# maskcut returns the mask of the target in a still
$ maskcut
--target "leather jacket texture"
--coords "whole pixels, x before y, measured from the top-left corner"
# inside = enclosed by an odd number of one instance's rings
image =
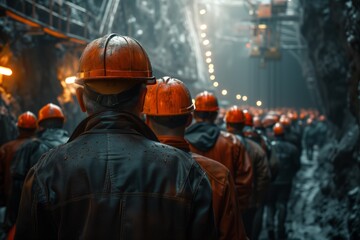
[[[237,201],[234,181],[229,170],[222,164],[216,161],[192,152],[192,156],[206,173],[211,184],[212,189],[214,214],[218,235],[218,239],[225,240],[233,240],[238,239],[245,240],[247,239],[240,212]],[[158,136],[160,142],[177,148],[186,152],[190,151],[189,145],[183,137],[173,136]]]
[[[10,192],[9,200],[7,203],[7,207],[4,226],[5,229],[9,229],[15,224],[18,213],[19,203],[20,203],[21,193],[23,186],[25,178],[31,167],[35,165],[39,160],[42,155],[51,149],[65,143],[69,139],[68,134],[66,130],[59,128],[48,128],[38,133],[37,138],[33,138],[22,145],[17,151],[11,164],[10,169],[12,181]]]
[[[270,183],[271,179],[271,175],[270,168],[266,154],[259,144],[249,139],[241,137],[243,141],[252,162],[253,172],[253,191],[250,202],[249,207],[259,207],[263,201],[267,189]]]
[[[244,146],[238,138],[233,134],[221,130],[214,124],[202,122],[200,123],[196,123],[188,128],[185,135],[185,139],[190,143],[190,151],[215,160],[219,162],[228,168],[233,177],[235,184],[239,206],[241,210],[245,209],[249,205],[252,190],[253,178],[253,173],[251,161],[247,154]]]
[[[104,111],[88,117],[77,127],[67,143],[43,155],[40,161],[30,170],[24,185],[17,223],[15,239],[145,239],[216,239],[214,218],[213,219],[211,186],[205,173],[193,159],[190,154],[158,142],[153,132],[136,116],[126,112]]]
[[[286,141],[282,138],[277,138],[273,141],[272,142],[272,146],[276,151],[277,156],[279,160],[279,170],[276,178],[272,184],[277,185],[285,184],[286,185],[291,185],[292,181],[300,167],[300,159],[298,149],[292,144]]]

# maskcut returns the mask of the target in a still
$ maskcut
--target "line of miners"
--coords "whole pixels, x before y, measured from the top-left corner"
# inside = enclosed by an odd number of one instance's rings
[[[136,40],[115,34],[111,34],[95,40],[88,45],[82,54],[77,82],[80,86],[77,90],[79,105],[89,116],[82,121],[69,138],[67,132],[63,129],[64,115],[58,106],[49,104],[40,109],[37,120],[33,113],[27,112],[18,117],[19,135],[17,139],[3,145],[0,149],[0,190],[1,212],[5,233],[11,238],[13,233],[17,239],[258,239],[262,226],[264,209],[266,209],[266,225],[269,239],[286,239],[285,219],[293,178],[300,166],[303,129],[301,121],[295,118],[295,112],[288,113],[284,111],[261,113],[235,106],[229,108],[224,117],[225,126],[218,124],[219,106],[215,95],[206,91],[198,93],[193,104],[189,91],[182,81],[167,76],[156,80],[152,75],[151,64],[144,49]]]

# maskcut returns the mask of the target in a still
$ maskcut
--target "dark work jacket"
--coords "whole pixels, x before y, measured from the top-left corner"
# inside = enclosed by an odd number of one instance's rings
[[[65,143],[69,138],[67,131],[63,129],[58,128],[54,129],[49,129],[44,130],[39,133],[37,138],[34,138],[22,145],[17,151],[11,164],[11,171],[12,185],[11,185],[9,201],[7,203],[7,207],[5,219],[5,229],[9,229],[13,225],[15,224],[18,213],[18,209],[20,201],[21,193],[24,181],[27,174],[31,167],[35,165],[39,160],[42,155],[51,149]]]
[[[273,141],[272,142],[272,146],[275,150],[279,161],[278,173],[276,178],[272,184],[278,185],[281,184],[291,184],[294,177],[296,173],[300,167],[300,160],[298,151],[296,147],[292,144],[286,141],[282,138],[277,138]]]
[[[9,197],[11,184],[11,174],[10,169],[11,163],[17,150],[24,144],[28,141],[33,137],[34,133],[30,132],[28,133],[22,134],[16,139],[6,143],[0,147],[0,206],[5,206],[6,203]]]
[[[272,148],[271,143],[264,134],[260,131],[258,131],[251,127],[247,126],[245,126],[243,130],[244,137],[254,141],[254,142],[258,143],[265,152],[267,156],[268,162],[270,169],[271,180],[274,181],[276,177],[278,169],[278,164],[279,164],[276,153],[275,149]]]
[[[185,138],[189,143],[191,152],[193,152],[212,159],[221,163],[228,168],[234,180],[240,209],[242,210],[246,209],[250,201],[252,189],[253,173],[251,161],[244,146],[238,138],[233,134],[222,131],[214,124],[203,122],[197,123],[189,127],[186,131]]]
[[[215,239],[215,224],[213,219],[211,186],[204,172],[189,154],[175,148],[159,143],[153,133],[138,117],[126,112],[103,111],[85,119],[74,132],[68,143],[46,153],[30,171],[24,184],[16,229],[15,239],[158,239]]]
[[[271,180],[271,176],[269,163],[265,152],[260,145],[255,142],[240,135],[237,135],[244,144],[252,162],[253,172],[253,190],[251,200],[249,206],[249,208],[255,207],[259,207],[262,203],[268,186]]]
[[[239,240],[237,239],[245,240],[247,239],[236,197],[234,181],[228,169],[220,163],[216,161],[192,152],[192,156],[206,173],[211,183],[213,199],[213,207],[219,240]],[[189,144],[185,140],[183,137],[173,136],[158,136],[160,142],[180,149],[186,152],[190,152]]]

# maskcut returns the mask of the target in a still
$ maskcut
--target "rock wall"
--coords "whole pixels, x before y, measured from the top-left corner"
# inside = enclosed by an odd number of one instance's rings
[[[360,228],[359,221],[360,217],[359,206],[360,202],[359,137],[360,109],[359,105],[360,77],[360,0],[325,0],[319,1],[301,0],[302,14],[301,32],[308,47],[307,55],[311,71],[305,73],[309,79],[314,79],[318,98],[322,111],[326,114],[331,123],[331,137],[324,148],[320,150],[318,159],[321,163],[317,173],[322,180],[322,184],[317,204],[318,219],[322,224],[329,239],[360,239]]]

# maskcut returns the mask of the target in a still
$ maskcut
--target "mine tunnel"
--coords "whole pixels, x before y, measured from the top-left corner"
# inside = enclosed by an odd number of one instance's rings
[[[0,239],[217,239],[284,240],[360,239],[360,163],[359,152],[360,96],[360,0],[354,0],[128,0],[0,0]]]

